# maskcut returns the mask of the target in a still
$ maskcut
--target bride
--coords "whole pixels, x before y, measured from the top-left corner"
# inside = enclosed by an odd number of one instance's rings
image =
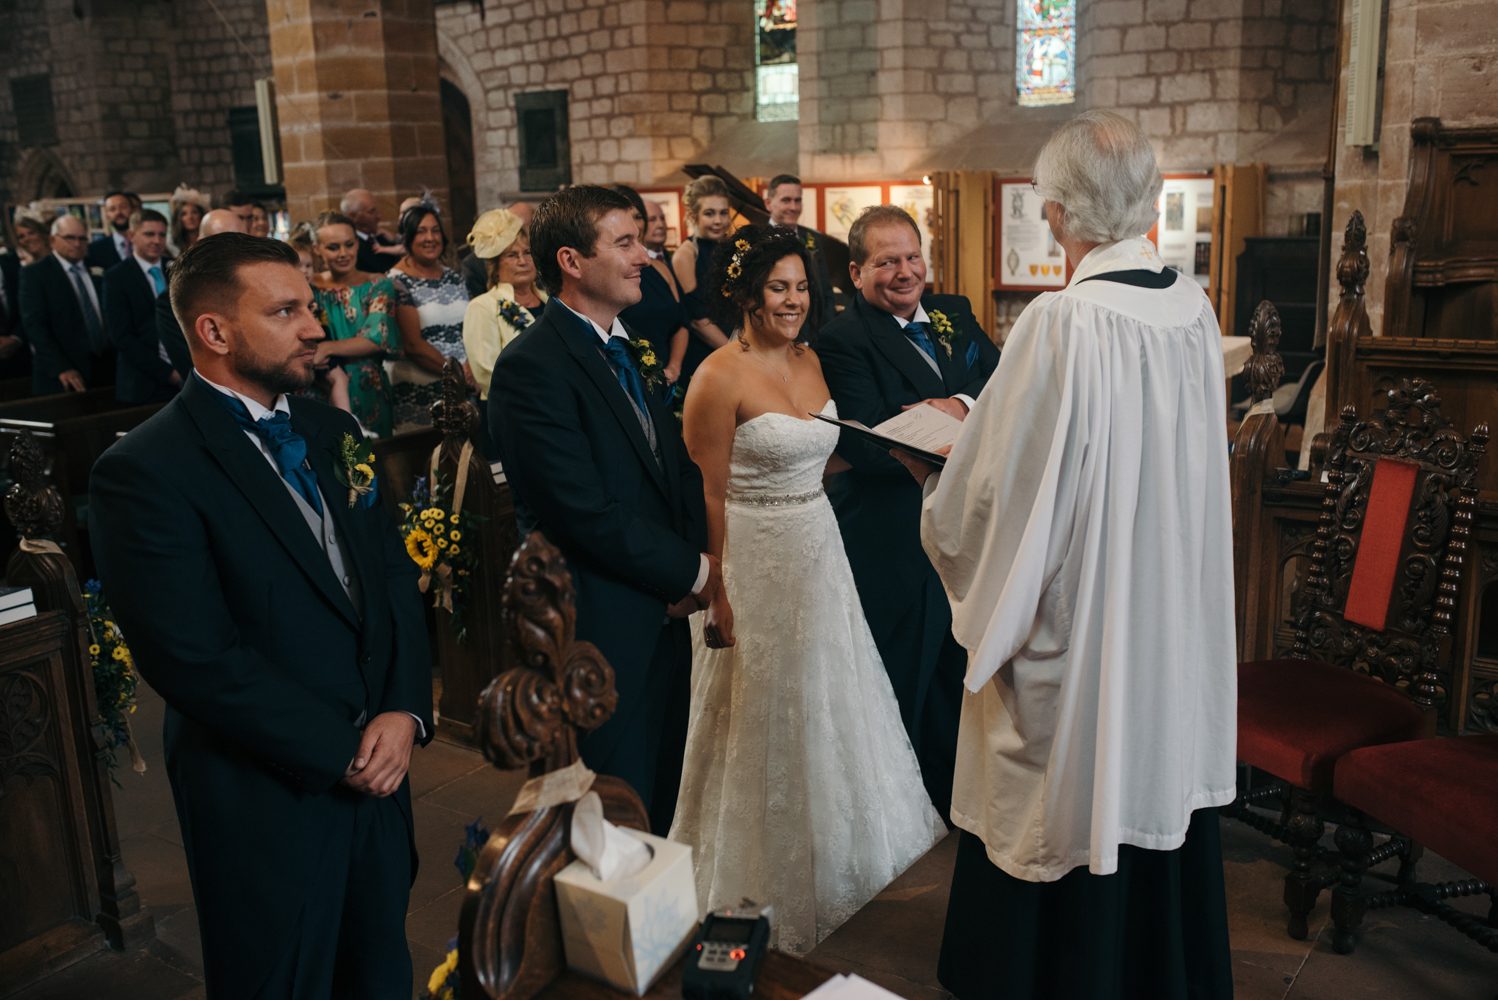
[[[835,517],[822,488],[823,477],[849,467],[833,453],[839,430],[808,415],[837,415],[815,352],[797,342],[803,330],[817,328],[807,276],[813,262],[793,231],[747,226],[719,245],[709,286],[715,322],[740,334],[702,362],[685,401],[684,440],[704,476],[710,551],[722,559],[724,583],[704,616],[695,616],[691,717],[679,802],[670,837],[693,847],[699,903],[704,912],[749,898],[774,906],[779,949],[804,955],[944,836],[945,826],[926,793],[889,681],[861,609]]]

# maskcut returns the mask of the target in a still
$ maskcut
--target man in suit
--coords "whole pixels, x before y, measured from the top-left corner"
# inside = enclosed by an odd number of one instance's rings
[[[340,202],[340,211],[352,221],[359,241],[356,265],[359,270],[371,273],[384,274],[405,254],[402,245],[379,231],[380,217],[378,203],[373,193],[365,189],[350,189]]]
[[[847,432],[836,449],[854,468],[833,478],[829,490],[865,613],[893,687],[931,799],[945,818],[949,814],[966,654],[951,633],[952,611],[941,582],[923,550],[920,537],[921,488],[889,453]],[[978,324],[965,297],[925,294],[926,274],[917,224],[898,206],[868,208],[850,229],[850,277],[857,292],[850,307],[822,329],[816,348],[840,416],[872,426],[923,402],[956,416],[964,415],[998,365],[999,352]]]
[[[615,671],[619,700],[614,716],[582,741],[581,756],[591,769],[628,780],[646,804],[654,832],[665,835],[674,813],[684,754],[690,696],[691,641],[686,616],[708,603],[722,580],[718,560],[708,554],[702,476],[687,454],[675,420],[644,387],[638,359],[617,314],[640,299],[640,274],[649,263],[627,198],[600,186],[579,186],[564,191],[537,207],[529,234],[540,280],[553,296],[541,317],[500,353],[491,384],[490,422],[514,496],[521,536],[538,527],[563,552],[577,588],[577,636],[598,646]]]
[[[19,256],[7,246],[0,245],[0,379],[20,378],[29,376],[31,369],[31,358],[21,322],[19,303],[19,277],[21,266]]]
[[[804,241],[809,241],[816,270],[814,278],[820,290],[824,320],[837,314],[834,308],[836,297],[831,274],[825,251],[827,236],[815,230],[800,225],[799,221],[803,210],[803,188],[799,178],[788,174],[780,174],[771,179],[763,199],[772,225],[791,229]]]
[[[128,232],[132,248],[129,258],[106,273],[103,285],[106,330],[117,357],[115,391],[118,400],[135,405],[168,401],[183,381],[160,340],[157,329],[156,303],[159,296],[168,292],[163,260],[167,238],[167,219],[160,213],[146,208],[131,215]]]
[[[173,312],[169,290],[156,297],[156,322],[157,338],[175,372],[184,380],[193,370],[192,360],[187,342]],[[199,239],[223,232],[247,233],[248,229],[240,216],[230,210],[218,209],[207,213],[200,224]]]
[[[129,220],[136,208],[136,196],[127,192],[110,192],[103,201],[103,216],[111,229],[107,237],[93,240],[89,245],[85,259],[87,266],[100,268],[106,273],[123,261],[128,260],[133,250],[129,229]]]
[[[316,343],[325,336],[311,311],[311,293],[290,245],[242,234],[224,234],[189,247],[174,267],[170,289],[180,323],[190,333],[196,371],[177,398],[99,457],[90,482],[90,533],[104,590],[143,677],[166,699],[165,752],[197,907],[209,996],[224,998],[409,998],[413,972],[403,926],[416,862],[407,771],[414,741],[426,742],[433,733],[430,660],[416,571],[375,491],[353,497],[337,478],[346,446],[366,454],[360,427],[348,414],[294,394],[312,384]]]
[[[62,214],[51,225],[51,254],[20,271],[20,307],[25,336],[33,351],[32,391],[37,396],[110,385],[114,378],[115,360],[102,319],[101,269],[84,265],[89,237],[82,222],[70,214]]]

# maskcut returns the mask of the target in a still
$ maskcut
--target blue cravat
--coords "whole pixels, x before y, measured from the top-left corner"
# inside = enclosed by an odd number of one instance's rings
[[[283,478],[318,514],[322,515],[322,504],[315,475],[305,464],[307,449],[305,440],[292,429],[288,414],[276,412],[257,421],[252,419],[247,408],[241,400],[210,387],[215,395],[220,399],[242,429],[255,434],[264,442]]]
[[[159,296],[165,290],[166,286],[160,265],[154,265],[149,268],[149,273],[154,285],[156,294]]]
[[[610,337],[605,346],[605,353],[614,364],[618,379],[621,385],[638,406],[640,412],[646,419],[650,419],[650,412],[647,405],[642,382],[636,367],[634,357],[623,337]]]
[[[914,321],[907,324],[904,329],[905,334],[913,344],[934,361],[939,363],[934,346],[926,332],[926,323]]]

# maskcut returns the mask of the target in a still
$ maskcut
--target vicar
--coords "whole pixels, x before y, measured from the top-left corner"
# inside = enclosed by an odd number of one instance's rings
[[[703,481],[682,442],[676,420],[657,403],[660,358],[640,347],[616,316],[640,298],[641,271],[650,264],[628,199],[598,186],[578,186],[555,195],[536,209],[529,232],[539,281],[552,296],[541,317],[500,352],[491,382],[490,424],[514,498],[521,537],[538,527],[564,554],[576,586],[577,638],[594,642],[615,670],[619,701],[614,717],[586,736],[579,749],[589,768],[627,780],[642,797],[655,833],[664,836],[670,828],[681,775],[690,697],[691,643],[686,616],[708,604],[722,578],[717,558],[707,555]]]
[[[196,902],[208,993],[215,998],[408,998],[413,979],[404,920],[417,864],[407,770],[413,745],[433,734],[429,648],[414,567],[378,497],[382,484],[357,424],[347,414],[295,394],[312,384],[316,343],[323,338],[294,249],[270,239],[227,233],[197,241],[174,267],[169,290],[197,368],[175,400],[100,456],[91,476],[89,527],[103,588],[143,676],[166,700],[165,753]]]
[[[852,470],[832,478],[829,490],[866,617],[889,676],[930,797],[945,819],[949,811],[966,654],[951,635],[951,609],[939,579],[921,547],[918,518],[922,495],[902,466],[881,449],[845,432],[836,451],[852,465]],[[867,208],[849,232],[850,277],[857,292],[850,307],[822,329],[816,348],[839,415],[872,426],[924,401],[960,419],[998,365],[999,352],[978,324],[968,301],[962,296],[928,294],[920,233],[912,217],[896,206]]]
[[[1210,303],[1192,278],[1167,267],[1144,234],[1153,225],[1162,180],[1149,139],[1133,123],[1112,112],[1090,111],[1061,127],[1040,151],[1033,175],[1053,233],[1074,271],[1069,287],[1034,299],[1012,329],[998,373],[978,399],[940,475],[906,457],[926,488],[921,537],[953,601],[955,635],[970,653],[951,818],[961,831],[938,970],[939,981],[959,1000],[1026,1000],[1051,997],[1229,998],[1233,987],[1217,808],[1236,797],[1236,682],[1231,517],[1220,332]]]

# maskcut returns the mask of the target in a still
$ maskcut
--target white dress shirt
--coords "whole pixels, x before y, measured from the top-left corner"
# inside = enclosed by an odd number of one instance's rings
[[[902,331],[912,322],[919,322],[925,324],[927,329],[927,335],[934,347],[938,346],[938,341],[934,334],[930,319],[923,307],[918,302],[916,310],[911,318],[907,320],[897,315],[894,316]],[[917,352],[920,357],[941,377],[940,367],[936,360],[917,347]],[[958,393],[951,397],[961,400],[969,411],[973,408],[975,400],[970,395]]]
[[[133,246],[124,234],[116,231],[111,233],[118,256],[123,261],[133,254]]]

